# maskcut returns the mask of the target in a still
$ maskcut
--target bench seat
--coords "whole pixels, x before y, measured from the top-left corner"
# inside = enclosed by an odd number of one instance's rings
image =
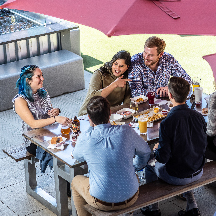
[[[146,206],[159,202],[191,190],[211,183],[215,181],[216,181],[216,161],[213,161],[209,162],[204,165],[203,174],[201,178],[199,180],[189,184],[183,186],[179,186],[171,185],[161,180],[159,180],[140,186],[139,191],[139,196],[136,202],[131,206],[125,209],[117,211],[107,212],[101,211],[89,205],[88,204],[84,206],[86,210],[95,216],[114,216],[129,213],[139,209]]]
[[[33,155],[28,152],[27,151],[25,147],[23,146],[18,146],[18,147],[6,149],[3,149],[3,152],[6,153],[6,154],[17,162],[25,159],[31,159],[29,158],[34,157]]]
[[[13,105],[11,101],[12,101],[13,97],[18,93],[18,89],[15,90],[16,82],[19,77],[22,66],[33,64],[39,66],[43,73],[44,77],[44,86],[49,93],[50,97],[57,96],[66,93],[77,91],[85,88],[84,76],[83,59],[78,55],[70,51],[66,50],[60,50],[54,52],[41,55],[5,64],[0,65],[0,102],[0,111],[11,109]]]

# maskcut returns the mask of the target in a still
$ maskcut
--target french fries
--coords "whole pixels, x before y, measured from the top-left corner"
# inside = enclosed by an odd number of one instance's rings
[[[138,102],[143,102],[145,100],[143,98],[139,98],[135,101]]]
[[[112,125],[116,125],[118,124],[114,121],[112,121]]]
[[[160,119],[161,118],[166,117],[162,114],[153,114],[153,116],[149,117],[148,118],[147,122],[152,122]]]
[[[137,118],[141,115],[144,115],[149,113],[151,111],[146,111],[146,112],[139,115],[133,116],[136,118]]]

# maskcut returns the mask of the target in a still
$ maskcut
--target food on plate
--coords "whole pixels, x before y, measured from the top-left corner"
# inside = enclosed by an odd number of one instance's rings
[[[208,114],[208,108],[203,108],[202,111],[203,114]]]
[[[113,125],[117,125],[115,121],[112,121],[111,125],[112,124]]]
[[[57,137],[52,137],[51,142],[51,144],[57,144],[63,141],[63,140],[61,136]]]
[[[159,114],[153,114],[153,116],[148,117],[148,121],[146,122],[150,122],[158,120],[165,117],[163,114],[157,113]]]
[[[139,98],[135,101],[138,102],[143,102],[145,100],[143,98]]]
[[[147,114],[145,115],[149,114],[150,111],[147,111],[143,113],[135,116],[133,117],[137,118],[141,115],[143,115]]]
[[[133,113],[130,111],[124,111],[120,113],[122,114],[120,115],[123,115],[123,117],[126,117],[131,115]]]

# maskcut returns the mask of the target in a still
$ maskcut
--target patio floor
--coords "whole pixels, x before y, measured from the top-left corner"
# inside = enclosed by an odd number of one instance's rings
[[[0,215],[5,216],[28,216],[26,215],[35,216],[52,216],[56,215],[46,208],[28,194],[26,193],[25,184],[25,178],[24,161],[16,162],[3,153],[2,149],[11,146],[17,146],[22,143],[21,126],[21,121],[17,115],[11,109],[6,111],[0,112],[0,165],[1,169],[0,182]],[[59,107],[64,115],[68,117],[73,117],[78,114],[79,109],[86,95],[91,74],[85,71],[86,88],[83,90],[63,95],[58,97],[52,98],[53,107]],[[202,187],[194,191],[198,206],[203,216],[213,216],[216,211],[216,184],[214,184]],[[186,202],[177,197],[176,197],[160,202],[160,208],[163,216],[177,216],[178,211],[186,208]],[[37,176],[38,184],[49,193],[55,197],[54,184],[54,172],[48,168],[44,174],[40,173],[39,164],[37,164]],[[132,215],[143,215],[139,210]]]

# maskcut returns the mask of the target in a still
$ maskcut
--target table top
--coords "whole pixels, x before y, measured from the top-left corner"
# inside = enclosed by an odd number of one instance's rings
[[[66,144],[64,148],[64,150],[52,149],[46,148],[50,145],[48,141],[53,137],[62,135],[61,132],[61,125],[57,123],[54,124],[50,125],[43,128],[33,130],[24,132],[23,135],[24,136],[32,142],[40,147],[70,167],[73,167],[82,165],[83,164],[77,161],[77,160],[72,158],[71,153],[75,147],[69,139],[66,140]],[[142,137],[149,145],[158,142],[159,138],[159,125],[161,121],[161,120],[154,122],[153,127],[147,129],[147,134],[145,135],[141,135]],[[188,99],[186,103],[191,108],[196,110],[200,112],[203,108],[207,107],[207,104],[205,99],[204,99],[207,95],[203,94],[201,107],[196,107],[193,101]],[[82,132],[88,129],[90,123],[86,120],[81,120],[80,123],[80,129]],[[151,108],[148,103],[149,102],[144,102],[146,103],[139,104],[139,112],[147,109]],[[163,109],[169,109],[168,105],[165,104],[160,106]],[[132,121],[132,117],[128,119],[124,120],[121,120],[127,122],[125,123],[129,123]],[[207,116],[204,116],[204,117],[207,123]],[[153,105],[157,107],[157,104]],[[134,129],[137,130],[139,129]]]
[[[49,144],[49,139],[50,141],[52,137],[57,136],[65,136],[61,134],[61,125],[57,123],[50,125],[43,128],[35,129],[36,130],[27,131],[23,133],[23,136],[30,140],[30,141],[43,149],[70,167],[80,166],[81,165],[85,163],[86,162],[78,162],[76,159],[72,158],[71,154],[74,148],[74,147],[73,143],[69,140],[69,135],[65,143],[64,150],[52,149],[48,148]],[[86,131],[89,125],[88,121],[82,121],[81,127],[81,131]]]

